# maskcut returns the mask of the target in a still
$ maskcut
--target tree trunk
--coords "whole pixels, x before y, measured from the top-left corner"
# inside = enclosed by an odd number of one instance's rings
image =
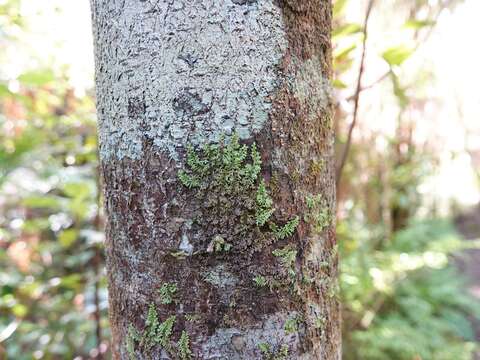
[[[331,4],[329,0],[148,0],[92,0],[100,151],[108,220],[106,244],[113,359],[340,359],[339,305],[337,297],[337,258],[333,217],[335,199],[333,161],[333,133],[331,120],[330,55]]]

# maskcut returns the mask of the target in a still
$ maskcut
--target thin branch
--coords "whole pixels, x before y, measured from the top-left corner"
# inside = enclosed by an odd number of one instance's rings
[[[381,76],[379,78],[368,85],[364,86],[360,89],[360,93],[361,92],[368,90],[372,88],[381,82],[389,76],[391,72],[391,70],[389,70]],[[353,94],[347,98],[346,99],[347,101],[351,101],[355,99],[356,94]]]
[[[336,178],[336,184],[338,188],[340,181],[341,177],[351,145],[352,137],[353,130],[356,124],[358,115],[359,103],[360,95],[362,88],[362,79],[364,74],[365,66],[366,50],[366,46],[368,35],[368,25],[371,13],[375,0],[370,0],[368,4],[364,22],[363,30],[362,53],[357,81],[356,90],[354,97],[354,105],[353,118],[349,128],[347,140],[341,159],[340,163],[337,169]]]

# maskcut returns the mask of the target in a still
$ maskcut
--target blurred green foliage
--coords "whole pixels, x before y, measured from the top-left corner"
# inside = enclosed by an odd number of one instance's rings
[[[452,224],[445,220],[425,220],[408,226],[394,233],[393,237],[385,244],[382,231],[366,228],[355,222],[343,221],[337,230],[341,246],[341,277],[344,311],[344,359],[397,359],[401,360],[422,359],[428,360],[447,359],[471,359],[475,344],[474,332],[469,317],[480,317],[480,305],[472,296],[467,294],[465,281],[450,261],[453,253],[468,246],[455,231]]]
[[[371,86],[379,86],[383,80],[390,80],[390,88],[396,101],[397,112],[395,136],[385,137],[385,149],[380,152],[368,140],[353,143],[338,191],[341,215],[338,221],[337,233],[340,250],[344,359],[392,360],[407,360],[472,359],[473,351],[478,348],[471,320],[480,317],[480,303],[468,292],[466,281],[458,271],[453,260],[458,251],[476,244],[462,240],[450,220],[434,218],[436,207],[427,206],[419,187],[428,176],[434,174],[437,161],[435,153],[411,140],[416,128],[407,116],[409,108],[415,110],[417,83],[407,84],[401,77],[403,65],[412,57],[436,24],[436,19],[442,10],[456,5],[459,1],[434,2],[398,0],[395,5],[406,14],[403,27],[397,31],[414,31],[410,42],[388,47],[376,55],[386,63],[387,72]],[[348,74],[355,73],[364,34],[365,25],[347,22],[343,14],[353,2],[346,0],[337,0],[335,8],[334,54],[335,84],[341,97],[342,92],[350,93],[355,86],[343,80]],[[338,125],[337,153],[343,151],[345,129]],[[337,119],[340,125],[345,124],[348,113]],[[372,16],[386,16],[376,14],[374,9]],[[397,19],[403,13],[399,11],[396,15]]]
[[[0,264],[0,358],[20,360],[41,359],[72,359],[78,356],[93,358],[100,351],[96,328],[101,327],[102,339],[109,339],[108,326],[106,317],[107,297],[103,266],[102,244],[104,239],[97,189],[97,163],[94,106],[91,96],[76,96],[66,74],[54,72],[53,67],[29,68],[14,78],[1,71],[0,80]],[[19,13],[21,1],[8,0],[0,4],[0,53],[18,43],[17,35],[24,31],[33,31],[25,26]],[[0,56],[0,62],[8,61]]]

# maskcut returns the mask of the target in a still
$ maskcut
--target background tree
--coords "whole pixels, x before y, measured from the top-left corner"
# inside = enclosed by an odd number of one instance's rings
[[[340,359],[339,308],[337,294],[337,256],[334,231],[334,200],[333,137],[329,81],[331,5],[329,0],[289,1],[251,1],[225,0],[189,2],[92,1],[96,62],[97,103],[101,165],[105,186],[105,201],[108,219],[106,248],[114,358],[168,357],[181,359],[194,358],[271,359],[275,358]]]

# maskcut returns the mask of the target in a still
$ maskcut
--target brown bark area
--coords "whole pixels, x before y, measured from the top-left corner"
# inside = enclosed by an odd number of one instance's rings
[[[281,209],[301,213],[309,212],[304,199],[310,194],[321,194],[326,201],[330,214],[335,214],[335,182],[333,148],[332,103],[325,108],[316,107],[318,83],[306,81],[309,85],[304,102],[300,101],[292,95],[287,87],[281,88],[276,98],[272,116],[271,141],[266,153],[275,155],[274,149],[282,149],[280,158],[271,158],[272,168],[277,171],[280,185],[276,194],[276,202]],[[326,359],[335,359],[340,358],[341,335],[339,331],[340,311],[338,299],[328,294],[337,276],[337,264],[335,230],[334,222],[332,221],[321,233],[316,232],[308,222],[302,222],[297,231],[298,238],[294,240],[299,250],[300,255],[297,264],[300,277],[316,279],[311,286],[303,285],[299,299],[294,300],[297,307],[302,304],[304,316],[307,320],[305,336],[313,358]],[[331,77],[331,2],[326,0],[301,1],[286,0],[283,7],[289,42],[289,47],[282,65],[283,72],[289,74],[298,74],[305,62],[318,57],[320,66],[312,71],[319,71],[326,80]],[[319,316],[312,308],[320,309],[324,322],[324,331],[319,331],[313,324],[312,319]],[[317,165],[322,163],[321,170]],[[319,264],[327,264],[326,268]]]
[[[149,305],[154,303],[161,321],[176,313],[172,342],[177,341],[184,330],[189,334],[194,359],[269,359],[259,348],[260,343],[272,341],[272,353],[280,351],[280,345],[287,345],[290,359],[340,359],[339,304],[336,296],[337,258],[335,247],[334,213],[335,195],[333,156],[333,133],[329,100],[322,106],[320,97],[328,92],[328,85],[315,80],[330,78],[330,41],[331,3],[327,0],[294,1],[284,0],[281,4],[289,45],[279,70],[283,80],[271,100],[273,105],[267,125],[246,144],[256,143],[263,161],[261,176],[270,190],[276,211],[273,216],[276,222],[283,224],[298,215],[301,220],[293,236],[277,241],[270,239],[267,231],[254,225],[249,216],[254,210],[255,193],[246,193],[239,190],[233,197],[223,189],[208,187],[205,194],[187,188],[179,181],[178,172],[182,165],[163,153],[146,137],[143,144],[143,158],[138,160],[127,159],[103,161],[102,165],[108,221],[106,246],[114,359],[128,359],[125,343],[130,324],[140,331],[144,329]],[[291,246],[297,251],[293,267],[295,272],[293,279],[271,251]],[[322,197],[322,208],[329,219],[320,228],[306,215],[312,212],[307,199],[318,195]],[[164,283],[175,283],[177,287],[173,304],[162,304],[158,292]],[[139,351],[134,356],[147,359],[176,358],[157,345],[146,353]],[[233,244],[230,252],[213,253],[208,249],[216,235]],[[175,256],[185,236],[196,251],[189,256]],[[277,282],[277,286],[260,288],[251,280],[258,275]],[[292,334],[285,331],[286,322],[293,316],[298,318],[298,326]],[[136,120],[143,115],[135,111]],[[239,229],[239,224],[251,231]]]

